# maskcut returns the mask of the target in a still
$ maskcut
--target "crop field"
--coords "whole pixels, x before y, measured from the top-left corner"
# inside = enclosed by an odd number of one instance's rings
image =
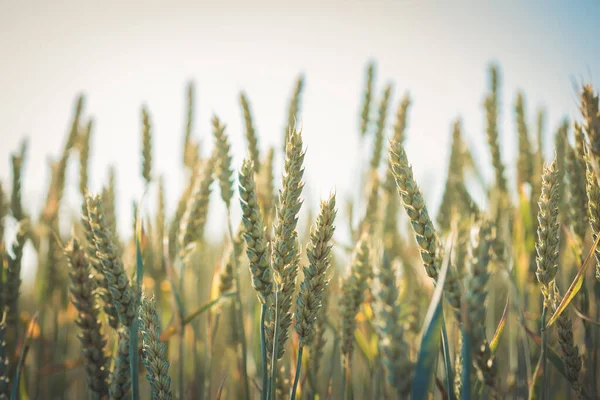
[[[146,189],[127,215],[117,213],[119,171],[113,168],[99,192],[88,190],[90,160],[99,141],[84,95],[75,98],[61,153],[54,155],[42,209],[28,209],[22,195],[29,182],[21,174],[28,162],[28,140],[11,152],[12,177],[0,183],[0,399],[359,399],[600,398],[600,116],[598,90],[587,83],[576,84],[579,113],[548,130],[544,113],[531,111],[523,92],[500,94],[503,82],[500,66],[490,63],[479,116],[486,123],[479,137],[493,171],[492,180],[481,176],[477,158],[464,135],[460,118],[453,122],[443,194],[439,207],[428,208],[405,145],[410,129],[412,99],[408,91],[398,102],[392,101],[391,86],[378,84],[376,63],[370,62],[361,78],[364,93],[357,99],[356,132],[368,153],[357,169],[355,196],[343,196],[334,189],[322,199],[310,199],[302,194],[311,165],[304,160],[311,148],[303,141],[302,112],[307,74],[290,83],[282,146],[263,149],[249,93],[225,93],[237,99],[245,140],[241,163],[234,163],[230,127],[217,115],[210,116],[211,135],[197,136],[196,91],[193,82],[181,91],[187,102],[185,130],[181,133],[180,172],[186,184],[173,211],[165,206],[165,178],[156,167],[152,110],[144,105],[139,113],[141,154],[131,154]],[[517,137],[516,180],[509,177],[499,138],[505,135]],[[207,222],[216,203],[225,210],[221,236],[208,235]],[[24,284],[24,252],[37,262],[32,286]],[[78,208],[65,211],[65,190],[78,187]],[[499,113],[510,114],[516,129],[499,125]],[[117,227],[125,219],[135,233],[126,238]],[[66,170],[78,171],[74,181]]]

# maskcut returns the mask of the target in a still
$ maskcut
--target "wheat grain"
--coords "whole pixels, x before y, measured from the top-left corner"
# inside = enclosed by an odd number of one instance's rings
[[[586,166],[584,160],[578,156],[576,149],[567,144],[566,155],[566,174],[569,187],[568,195],[569,213],[569,220],[574,232],[582,244],[587,230],[588,223],[587,216],[587,203],[588,203],[586,191]]]
[[[297,300],[297,307],[295,329],[298,334],[300,346],[305,346],[313,341],[314,333],[314,326],[322,305],[323,294],[329,283],[327,274],[331,261],[331,247],[330,243],[335,229],[334,224],[336,214],[335,205],[335,195],[331,195],[327,201],[321,202],[321,209],[316,222],[316,227],[311,233],[311,238],[306,250],[309,265],[304,268],[304,279],[301,285]]]
[[[250,263],[249,265],[252,281],[252,285],[258,295],[260,302],[264,304],[271,293],[273,289],[273,285],[269,260],[268,248],[266,239],[263,219],[258,204],[251,160],[245,160],[239,173],[239,187],[240,203],[242,211],[242,221],[244,225],[244,237],[246,244],[246,252]]]
[[[378,109],[378,116],[372,154],[371,163],[370,162],[371,168],[376,170],[379,166],[381,161],[384,143],[385,124],[386,124],[388,110],[392,89],[391,83],[385,87]]]
[[[274,226],[274,242],[272,248],[272,256],[271,263],[274,279],[278,293],[278,304],[272,301],[272,316],[266,330],[267,344],[275,343],[275,330],[278,336],[277,358],[281,358],[285,351],[285,345],[288,338],[292,315],[290,311],[298,269],[299,256],[298,252],[297,216],[302,204],[300,197],[304,184],[302,180],[304,170],[303,163],[305,154],[303,150],[302,136],[299,131],[295,130],[290,132],[289,140],[287,144],[282,183],[282,188],[279,192],[279,199],[277,207],[277,216]],[[279,309],[279,314],[275,316],[275,308]],[[277,320],[278,326],[274,326]]]
[[[85,129],[79,134],[78,144],[79,154],[79,190],[81,195],[84,197],[88,190],[90,154],[90,144],[94,125],[92,119],[89,119]]]
[[[493,360],[485,330],[485,317],[487,309],[486,303],[489,277],[490,277],[489,269],[493,239],[492,227],[490,221],[482,221],[470,247],[469,262],[471,274],[466,282],[466,296],[467,314],[469,321],[468,327],[473,356],[478,368],[483,375],[486,384],[493,386],[496,376],[496,365]]]
[[[109,387],[109,399],[112,400],[128,399],[131,385],[130,364],[129,358],[130,338],[129,328],[125,327],[121,327],[118,331],[118,339],[117,352],[114,357],[113,362],[113,368],[110,374]]]
[[[404,143],[406,135],[407,118],[408,110],[411,104],[411,99],[408,92],[404,94],[400,103],[398,106],[396,114],[396,120],[394,126],[394,132],[393,136],[394,140],[399,142]]]
[[[489,69],[490,73],[490,92],[485,99],[484,106],[486,113],[486,131],[488,143],[490,148],[497,186],[501,192],[507,192],[507,183],[504,174],[505,168],[502,162],[500,151],[498,125],[498,88],[499,84],[498,69],[496,65],[491,65]]]
[[[538,224],[536,247],[537,258],[536,259],[537,266],[536,275],[538,280],[542,285],[544,294],[546,298],[549,294],[549,285],[554,278],[558,267],[559,235],[559,226],[558,219],[559,209],[558,205],[559,199],[557,176],[558,178],[556,158],[550,165],[545,167],[542,179],[542,189],[539,201]]]
[[[367,67],[365,85],[361,110],[361,114],[360,129],[361,136],[365,136],[367,132],[370,119],[370,113],[373,87],[374,71],[375,67],[373,63],[370,63]]]
[[[246,94],[242,92],[240,95],[240,103],[242,108],[244,120],[245,128],[245,135],[248,146],[248,151],[251,159],[253,163],[255,173],[259,174],[261,165],[258,144],[258,138],[254,126],[251,112],[249,103]]]
[[[356,244],[348,274],[344,279],[341,286],[342,295],[340,299],[341,335],[341,349],[343,358],[350,360],[354,349],[354,332],[356,328],[356,317],[363,302],[368,283],[368,279],[371,269],[369,262],[369,250],[367,238],[363,237]]]
[[[517,171],[518,187],[525,183],[532,184],[533,175],[534,173],[533,156],[526,119],[524,107],[524,101],[522,92],[518,92],[515,104],[515,110],[518,138],[518,148]]]
[[[304,86],[304,77],[305,76],[301,75],[297,77],[295,84],[294,91],[289,103],[288,110],[287,122],[284,131],[283,151],[286,152],[288,142],[290,137],[296,129],[296,126],[300,110],[300,105],[301,97]]]
[[[171,380],[168,374],[169,364],[166,353],[166,344],[160,341],[161,331],[158,316],[156,312],[156,303],[153,297],[149,299],[142,293],[139,314],[139,325],[142,336],[143,355],[142,360],[147,370],[147,378],[151,386],[152,400],[169,400],[173,398],[170,387]]]
[[[117,249],[117,246],[106,222],[102,206],[102,201],[99,195],[92,196],[88,195],[86,198],[89,222],[94,238],[94,243],[96,247],[96,256],[100,262],[103,274],[106,279],[111,298],[119,317],[119,321],[126,327],[130,327],[135,316],[136,302],[135,297],[128,278],[125,272],[122,261]]]
[[[20,221],[27,217],[24,211],[22,203],[22,174],[24,158],[27,146],[27,142],[23,141],[20,153],[11,155],[12,173],[12,180],[11,205],[11,211],[14,218],[18,221]]]
[[[89,265],[84,251],[77,240],[73,238],[64,250],[70,265],[69,275],[71,282],[72,303],[79,313],[76,322],[82,332],[79,336],[82,347],[82,353],[86,361],[86,370],[88,377],[90,391],[93,393],[94,398],[99,399],[108,394],[108,358],[105,353],[106,341],[102,333],[102,326],[99,320],[99,311],[93,291],[94,284],[90,277]]]
[[[379,337],[379,347],[387,373],[388,382],[396,389],[400,397],[406,397],[410,391],[411,385],[412,364],[409,357],[409,347],[404,338],[404,330],[400,322],[401,308],[398,299],[398,290],[396,282],[396,271],[389,256],[384,252],[376,270],[373,290],[375,299],[374,308],[376,329]]]
[[[6,267],[4,274],[2,296],[2,303],[6,312],[5,320],[9,328],[9,333],[8,337],[9,343],[8,347],[10,351],[14,350],[18,333],[19,323],[18,319],[19,311],[19,300],[21,289],[22,280],[21,275],[23,251],[26,240],[27,241],[30,229],[30,224],[29,220],[25,219],[19,222],[17,226],[17,230],[15,239],[12,245],[12,255],[7,254],[5,257]]]
[[[212,157],[206,161],[202,167],[201,176],[195,179],[194,186],[186,203],[185,211],[182,215],[179,230],[178,243],[180,255],[184,257],[190,249],[190,245],[202,242],[208,211],[213,171],[215,161]]]
[[[192,136],[193,122],[194,124],[195,91],[193,82],[189,82],[186,91],[186,122],[184,136],[184,141],[183,156],[182,158],[184,166],[191,170],[195,168],[199,160],[199,156],[200,148],[199,143],[193,140]]]
[[[230,146],[228,138],[225,132],[225,127],[216,116],[213,116],[212,122],[213,128],[213,133],[215,140],[215,152],[214,156],[215,160],[215,174],[219,182],[221,197],[229,210],[232,197],[233,197],[233,178],[232,180],[233,171],[231,168],[231,162],[232,158],[230,154]]]
[[[143,177],[147,184],[151,181],[152,167],[152,128],[149,114],[148,109],[144,106],[141,111],[142,117],[142,167],[141,172]]]

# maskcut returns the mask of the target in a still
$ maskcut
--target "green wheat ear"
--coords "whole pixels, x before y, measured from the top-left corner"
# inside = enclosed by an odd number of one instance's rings
[[[412,364],[409,357],[409,347],[404,337],[404,328],[400,323],[401,307],[399,301],[399,294],[396,279],[396,271],[390,257],[384,251],[382,257],[375,270],[375,277],[373,287],[375,302],[373,306],[375,315],[375,328],[379,337],[379,348],[387,373],[388,382],[395,388],[400,396],[405,397],[410,391],[411,386]]]
[[[86,362],[86,370],[89,382],[89,387],[95,397],[99,399],[108,394],[108,366],[109,360],[105,353],[106,344],[107,342],[102,333],[102,325],[99,319],[99,311],[94,293],[94,282],[91,278],[89,263],[84,250],[80,245],[77,239],[73,238],[64,250],[69,262],[70,268],[69,274],[71,282],[72,301],[79,314],[76,322],[82,332],[79,336],[82,347],[82,352]]]
[[[518,134],[518,141],[519,149],[517,161],[517,175],[519,187],[523,184],[526,183],[532,184],[534,171],[533,159],[534,159],[529,136],[529,131],[527,125],[524,107],[523,93],[519,92],[516,99],[515,108],[516,121]]]
[[[86,198],[89,222],[93,235],[96,248],[96,255],[102,268],[102,273],[106,279],[111,298],[119,317],[119,321],[126,327],[130,327],[135,316],[135,310],[136,306],[134,293],[124,269],[123,263],[118,250],[118,246],[105,220],[101,197],[99,195],[91,196],[87,195]]]
[[[487,96],[484,102],[484,106],[486,114],[486,135],[492,158],[492,164],[494,168],[497,188],[502,192],[507,192],[507,182],[505,176],[505,168],[501,159],[499,139],[498,116],[499,101],[498,96],[499,77],[497,66],[493,65],[490,68],[490,92]]]
[[[162,343],[160,339],[161,332],[159,320],[156,311],[156,303],[154,297],[149,299],[142,293],[139,315],[139,324],[142,337],[142,341],[143,355],[142,360],[147,370],[146,376],[151,386],[152,396],[152,400],[170,400],[173,398],[170,386],[171,380],[168,374],[169,364],[166,352],[166,343]]]
[[[295,330],[298,334],[301,346],[305,346],[311,343],[314,337],[316,320],[322,306],[323,296],[329,282],[327,274],[331,261],[331,241],[335,229],[334,224],[336,214],[335,205],[335,194],[326,201],[321,202],[321,210],[316,222],[316,226],[311,233],[311,238],[306,251],[309,264],[304,270],[304,280],[301,284],[297,300],[297,306]]]
[[[241,92],[240,95],[240,102],[242,109],[244,119],[245,129],[245,135],[248,146],[248,150],[251,160],[252,160],[255,173],[259,174],[261,168],[258,142],[258,138],[255,129],[248,99],[245,93]]]
[[[357,243],[355,247],[349,271],[343,280],[341,286],[342,294],[340,298],[339,303],[341,321],[341,351],[344,359],[350,360],[352,356],[354,348],[354,332],[356,328],[356,316],[364,299],[366,290],[368,286],[368,279],[372,270],[369,263],[369,249],[367,236],[363,236]]]
[[[200,243],[203,239],[207,219],[211,188],[213,177],[215,158],[212,157],[205,161],[200,175],[194,179],[194,184],[189,197],[186,202],[185,209],[180,221],[178,243],[180,255],[183,257],[188,253],[191,244]]]
[[[296,129],[297,123],[300,111],[300,107],[301,97],[304,86],[304,76],[300,75],[296,80],[293,94],[290,100],[288,108],[288,112],[287,121],[286,125],[284,129],[284,135],[283,148],[285,154],[287,145],[290,136]]]
[[[550,284],[554,279],[558,268],[559,241],[559,231],[560,227],[558,219],[559,209],[558,172],[555,158],[550,165],[545,167],[542,179],[542,190],[539,202],[537,242],[536,240],[537,265],[536,276],[541,285],[545,296],[549,296]]]
[[[152,164],[152,138],[151,125],[149,113],[146,107],[142,107],[142,175],[147,184],[151,182]]]
[[[300,131],[294,130],[290,134],[286,149],[286,156],[284,164],[284,172],[282,178],[282,188],[279,193],[277,209],[277,216],[274,226],[274,241],[272,247],[271,265],[276,288],[280,295],[279,306],[279,316],[275,317],[275,301],[273,301],[272,316],[269,320],[273,324],[268,324],[266,331],[267,344],[271,346],[275,342],[274,334],[277,329],[279,346],[277,350],[278,358],[283,357],[286,342],[289,337],[288,331],[292,321],[292,315],[290,311],[292,304],[292,297],[296,287],[296,279],[298,271],[299,258],[298,249],[298,235],[296,231],[298,216],[302,203],[300,197],[304,184],[302,180],[304,172],[303,164],[305,155],[302,138]],[[275,329],[274,319],[279,320],[279,326]]]
[[[215,164],[215,174],[219,182],[221,197],[229,209],[234,192],[232,175],[233,171],[231,168],[232,158],[230,154],[230,147],[229,140],[225,132],[225,127],[216,116],[213,116],[212,122],[213,128],[213,133],[215,140],[215,148],[214,152]]]
[[[269,252],[265,232],[265,227],[259,206],[257,196],[252,163],[250,160],[244,160],[238,176],[239,184],[240,205],[242,210],[242,220],[244,227],[244,237],[246,244],[246,253],[249,261],[249,265],[251,276],[251,283],[257,294],[261,303],[266,303],[267,299],[272,292],[273,285],[269,257]]]
[[[374,73],[375,67],[373,63],[370,63],[367,67],[366,74],[365,85],[362,105],[360,117],[360,133],[363,137],[367,134],[368,127],[370,120],[370,116],[372,97],[373,87]]]
[[[379,105],[375,136],[374,140],[372,157],[370,165],[372,169],[378,169],[381,161],[383,151],[384,143],[385,125],[387,120],[387,116],[392,89],[391,84],[388,84],[385,88]]]

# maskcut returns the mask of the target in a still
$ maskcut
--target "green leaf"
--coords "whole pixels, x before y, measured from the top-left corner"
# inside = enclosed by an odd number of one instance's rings
[[[528,400],[534,400],[539,398],[541,393],[541,385],[543,374],[544,376],[542,357],[540,357],[536,366],[532,380],[529,387],[529,395]]]
[[[16,400],[21,398],[19,395],[21,386],[20,384],[23,367],[31,344],[33,331],[38,319],[38,314],[37,311],[29,323],[27,332],[19,358],[16,370],[11,393],[10,400]]]
[[[550,327],[559,317],[582,287],[585,274],[585,272],[591,263],[592,257],[600,241],[600,236],[599,234],[593,245],[590,249],[574,280],[565,294],[559,305],[550,319],[546,325],[546,329]]]
[[[529,399],[533,400],[539,398],[541,391],[541,379],[543,375],[543,367],[540,362],[537,366],[534,375],[532,383],[530,386],[530,392]],[[565,369],[564,362],[554,349],[546,345],[546,354],[547,358],[561,375],[566,379],[569,380],[566,374]]]
[[[448,270],[453,239],[454,235],[447,242],[445,255],[432,298],[425,319],[423,330],[421,345],[415,367],[415,372],[412,385],[411,398],[415,400],[427,398],[434,371],[435,361],[439,351],[441,329],[443,322],[442,302],[443,294],[443,290]]]
[[[448,394],[450,400],[455,400],[455,396],[453,388],[453,382],[454,382],[452,366],[452,360],[450,355],[448,338],[444,319],[442,322],[442,347],[446,377],[446,390]],[[443,314],[442,317],[443,320]]]
[[[371,347],[370,341],[364,333],[364,332],[356,328],[354,338],[357,344],[361,354],[370,365],[373,361],[376,354],[373,354]]]
[[[501,337],[505,327],[508,314],[509,307],[510,295],[507,299],[505,307],[501,318],[495,332],[493,337],[490,342],[490,348],[492,355],[496,352],[499,342],[500,337]]]

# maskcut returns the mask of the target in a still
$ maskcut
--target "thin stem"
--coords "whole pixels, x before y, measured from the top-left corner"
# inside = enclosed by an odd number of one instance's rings
[[[297,363],[295,375],[294,382],[291,394],[290,400],[295,400],[296,398],[297,385],[298,385],[301,369],[302,364],[303,346],[299,346]]]
[[[209,344],[208,358],[207,362],[208,366],[207,370],[210,371],[212,370],[212,366],[214,355],[214,342],[218,329],[221,313],[216,314],[214,323],[212,327],[211,332],[209,339]],[[210,376],[206,376],[205,394],[205,398],[210,398],[210,394],[212,389],[211,386],[211,381]]]
[[[242,349],[242,377],[244,385],[245,399],[250,400],[249,381],[247,370],[247,349],[244,326],[243,311],[240,290],[241,287],[239,277],[239,273],[237,263],[237,258],[235,254],[235,243],[231,221],[231,216],[230,207],[227,208],[228,229],[233,248],[233,261],[234,277],[236,286],[235,295],[235,299],[237,303],[237,309],[238,323],[240,331],[240,338]]]
[[[547,367],[546,363],[547,357],[546,347],[547,339],[547,334],[545,324],[546,316],[547,312],[546,299],[544,299],[544,303],[543,308],[541,319],[542,326],[541,330],[542,346],[541,352],[542,370],[542,385],[541,389],[542,399],[547,399],[546,395],[547,373],[546,374]]]
[[[326,384],[327,382],[327,384],[328,389],[330,385],[332,380],[334,369],[336,365],[336,355],[338,348],[339,341],[339,337],[334,333],[334,342],[332,347],[333,347],[331,354],[331,358],[329,371],[327,377]]]
[[[277,361],[279,341],[278,339],[279,329],[279,300],[280,286],[278,283],[275,293],[275,314],[273,344],[273,348],[271,360],[271,375],[269,385],[269,399],[274,398],[273,393],[275,389],[277,374]]]
[[[184,335],[185,327],[182,325],[179,337],[179,392],[180,398],[184,398],[184,359],[183,355],[184,347]]]
[[[185,327],[183,323],[184,316],[182,311],[180,308],[180,317],[181,325],[179,335],[179,345],[178,343],[179,351],[179,358],[178,363],[179,371],[179,394],[180,398],[184,398],[184,359],[183,355],[184,349],[184,341]],[[186,265],[185,259],[181,256],[181,267],[179,279],[179,295],[184,299],[184,279],[185,263]]]
[[[598,347],[600,343],[598,343],[599,334],[599,330],[597,326],[592,326],[591,330],[596,333],[591,336],[593,336],[591,350],[592,348],[592,365],[591,374],[592,376],[590,380],[592,382],[591,386],[592,396],[591,398],[596,398],[597,394],[597,382],[596,378],[598,363]],[[600,320],[600,307],[596,307],[596,320]],[[594,283],[596,288],[600,288],[600,284],[596,280]],[[596,295],[598,295],[598,290],[596,290]]]
[[[471,367],[471,351],[469,350],[471,346],[470,339],[463,326],[461,329],[462,343],[462,348],[460,349],[463,361],[462,362],[462,372],[461,377],[462,387],[460,395],[461,395],[461,400],[469,400],[471,396]],[[469,366],[466,369],[465,366]]]
[[[262,385],[261,400],[267,400],[268,392],[268,366],[266,346],[265,337],[265,319],[267,308],[266,302],[261,305],[260,324],[261,356],[262,354]]]
[[[349,400],[353,399],[351,379],[350,372],[350,354],[345,358],[344,363],[344,370],[342,376],[343,380],[342,381],[342,387],[343,393],[342,398]]]

